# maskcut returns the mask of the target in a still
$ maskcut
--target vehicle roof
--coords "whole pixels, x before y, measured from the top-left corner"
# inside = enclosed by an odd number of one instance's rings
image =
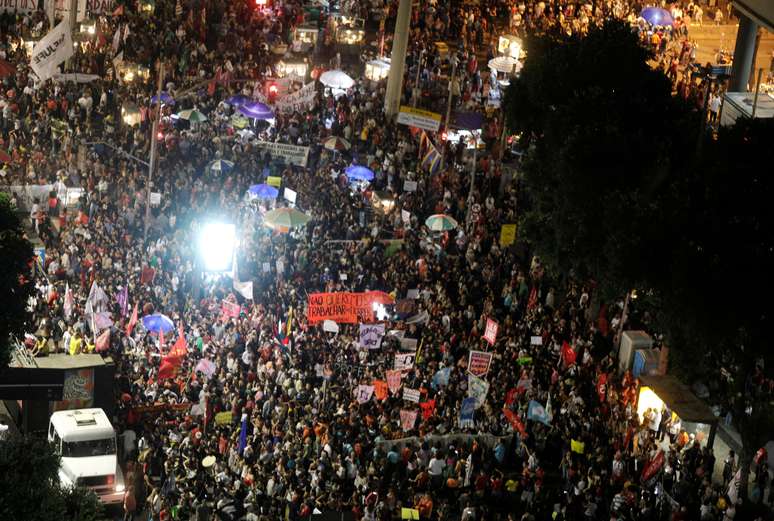
[[[50,420],[60,437],[65,441],[82,441],[94,439],[101,439],[115,437],[115,431],[103,410],[98,408],[91,409],[85,409],[57,411],[52,414]],[[76,420],[81,420],[83,423],[79,425]]]

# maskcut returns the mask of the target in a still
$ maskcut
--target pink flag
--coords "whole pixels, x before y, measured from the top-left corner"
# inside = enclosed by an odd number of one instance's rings
[[[225,316],[231,318],[235,318],[239,317],[240,312],[241,308],[238,303],[231,302],[227,300],[223,300],[221,306],[221,310]]]
[[[401,427],[403,431],[409,431],[413,429],[415,424],[416,420],[418,414],[416,410],[412,411],[403,409],[400,412],[401,423]]]
[[[110,344],[110,328],[106,328],[100,335],[96,340],[95,345],[95,350],[98,352],[103,352],[107,350]]]

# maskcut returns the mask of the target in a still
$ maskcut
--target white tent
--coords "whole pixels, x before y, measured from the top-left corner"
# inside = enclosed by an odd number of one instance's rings
[[[354,80],[344,72],[340,70],[331,70],[323,73],[319,78],[321,83],[330,88],[343,89],[348,89],[354,85]]]

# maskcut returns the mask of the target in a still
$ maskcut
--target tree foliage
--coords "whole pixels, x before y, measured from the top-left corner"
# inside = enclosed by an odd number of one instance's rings
[[[508,126],[531,142],[522,168],[528,199],[520,230],[554,274],[570,273],[597,280],[608,295],[623,295],[634,287],[648,295],[657,326],[666,332],[676,369],[691,382],[700,377],[717,392],[712,402],[722,404],[742,436],[747,459],[774,431],[770,386],[774,355],[768,345],[774,311],[767,287],[773,287],[774,245],[774,214],[769,208],[774,196],[774,180],[770,174],[774,159],[774,122],[770,120],[743,120],[711,137],[702,133],[701,116],[672,95],[666,76],[647,65],[648,55],[626,25],[612,22],[591,31],[587,37],[549,35],[527,42],[529,55],[519,78],[513,81],[504,99]],[[768,374],[754,367],[762,359]]]
[[[3,308],[0,318],[0,369],[6,367],[10,358],[10,335],[22,336],[24,332],[24,326],[30,316],[26,310],[28,299],[34,290],[34,286],[30,280],[29,260],[34,256],[31,245],[24,235],[23,228],[8,199],[4,194],[0,194],[0,267],[0,298]]]
[[[101,517],[102,506],[95,494],[89,490],[81,488],[61,488],[58,474],[60,459],[51,445],[44,440],[28,437],[12,437],[0,443],[0,519],[35,521],[95,521]]]

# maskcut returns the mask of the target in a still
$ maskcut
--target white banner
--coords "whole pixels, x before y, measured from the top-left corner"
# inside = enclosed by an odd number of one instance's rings
[[[38,10],[37,0],[0,0],[0,12],[10,12],[27,14]]]
[[[404,370],[409,370],[414,367],[415,353],[408,353],[406,354],[396,354],[394,357],[394,369],[399,371]]]
[[[407,106],[401,106],[397,118],[397,122],[401,124],[435,132],[440,128],[441,118],[441,114],[427,111]]]
[[[420,389],[403,388],[403,399],[410,402],[418,403],[420,399]]]
[[[254,142],[258,148],[262,150],[267,151],[271,154],[273,158],[280,157],[284,159],[286,163],[306,167],[309,151],[309,147],[298,146],[289,144],[260,141]]]
[[[30,66],[42,82],[51,77],[56,71],[57,66],[75,54],[74,53],[68,20],[64,20],[51,31],[34,46]]]
[[[88,19],[94,19],[100,16],[111,16],[116,8],[116,0],[78,0],[77,5],[77,13],[76,20],[79,22]],[[61,16],[68,20],[70,8],[70,0],[45,0],[46,10],[50,9],[53,3],[53,8],[57,15]]]
[[[315,83],[313,80],[302,87],[302,88],[277,100],[275,106],[278,112],[285,114],[290,114],[296,111],[302,112],[311,109],[313,106],[316,94]]]

